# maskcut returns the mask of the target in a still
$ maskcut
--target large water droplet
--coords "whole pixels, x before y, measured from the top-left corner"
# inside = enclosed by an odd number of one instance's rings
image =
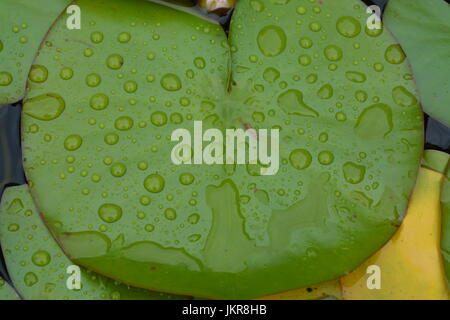
[[[0,72],[0,86],[6,86],[10,85],[13,80],[13,78],[11,74],[7,72]]]
[[[30,116],[39,120],[46,121],[54,120],[60,116],[64,112],[65,108],[65,103],[64,99],[60,95],[50,93],[42,95],[26,100],[23,107],[24,113]]]
[[[29,75],[29,79],[34,82],[39,83],[45,82],[47,80],[48,76],[48,71],[46,67],[41,65],[33,65],[31,68]]]
[[[405,88],[402,86],[398,86],[394,88],[392,93],[393,99],[397,105],[404,107],[407,107],[415,105],[418,101],[416,97],[410,92]]]
[[[393,129],[392,112],[391,108],[387,105],[383,104],[376,104],[366,108],[361,114],[358,119],[355,128],[356,134],[360,137],[365,139],[376,138],[381,139],[388,135]]]
[[[344,177],[346,181],[352,184],[357,184],[363,181],[365,176],[366,168],[363,166],[361,166],[352,162],[346,162],[343,167]]]
[[[278,98],[278,104],[282,110],[288,114],[292,115],[296,115],[308,117],[317,117],[320,115],[316,111],[304,103],[303,98],[303,93],[297,90],[288,90],[280,95]]]
[[[124,63],[123,57],[121,55],[117,54],[111,54],[107,59],[107,66],[112,69],[116,70],[121,68]]]
[[[115,127],[117,130],[124,131],[130,130],[133,127],[134,123],[133,119],[127,116],[123,116],[118,118],[117,118],[115,122]]]
[[[99,208],[98,213],[99,217],[105,222],[109,223],[113,223],[119,220],[122,216],[122,208],[117,205],[113,204],[104,204]]]
[[[181,81],[177,75],[173,74],[167,74],[163,76],[161,80],[161,85],[165,90],[170,91],[177,91],[181,89],[182,88],[182,84]]]
[[[80,148],[82,144],[83,140],[82,139],[79,135],[70,135],[65,139],[64,144],[65,149],[69,151],[74,151]]]
[[[339,33],[340,34],[345,37],[350,38],[356,37],[356,36],[360,34],[361,30],[361,26],[359,21],[352,17],[348,16],[344,17],[339,18],[336,24],[336,28]]]
[[[312,161],[312,157],[310,153],[307,150],[303,149],[299,149],[292,151],[289,157],[290,162],[291,164],[295,169],[300,170],[305,169],[309,167]]]
[[[404,52],[399,44],[393,44],[386,49],[385,56],[386,61],[392,64],[401,64],[406,58],[406,56]]]
[[[324,49],[324,53],[326,58],[331,61],[340,61],[343,55],[342,49],[335,45],[329,45]]]
[[[162,191],[164,189],[165,185],[165,181],[163,177],[158,174],[152,174],[147,177],[144,182],[144,186],[146,190],[152,193],[158,193]]]
[[[257,38],[257,42],[260,50],[265,56],[270,57],[278,56],[285,50],[286,46],[286,36],[284,31],[280,27],[272,25],[273,26],[268,26],[262,29],[259,33]]]
[[[50,254],[46,251],[42,250],[39,250],[32,255],[32,262],[37,266],[41,267],[45,266],[49,264],[51,260]]]
[[[90,98],[90,105],[92,109],[97,110],[102,110],[106,109],[109,104],[109,99],[107,95],[99,93],[100,94],[96,94]]]

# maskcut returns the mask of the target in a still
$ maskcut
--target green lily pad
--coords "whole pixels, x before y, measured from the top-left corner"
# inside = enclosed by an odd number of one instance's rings
[[[20,300],[20,298],[15,291],[5,280],[0,277],[0,301],[7,300]]]
[[[148,300],[187,299],[184,297],[176,296],[139,289],[129,287],[98,275],[91,271],[81,269],[81,289],[68,290],[67,283],[73,271],[68,274],[66,269],[73,264],[64,254],[44,224],[33,202],[27,185],[6,189],[0,208],[0,239],[7,266],[14,284],[24,299],[33,300],[69,300],[79,299],[86,300],[115,299]],[[0,281],[0,298],[2,290]]]
[[[55,19],[62,13],[64,9],[71,1],[69,0],[44,0],[40,1],[20,0],[2,0],[0,4],[0,106],[6,105],[16,102],[24,97],[27,78],[33,61],[34,60],[38,49],[42,41]],[[36,72],[35,76],[44,79],[46,75]]]
[[[443,0],[424,0],[420,1],[398,0],[390,0],[386,9],[384,16],[385,23],[399,41],[406,53],[411,64],[420,93],[422,105],[427,113],[448,126],[450,126],[450,79],[449,75],[450,55],[450,5]]]
[[[443,184],[441,197],[442,215],[442,240],[441,244],[442,252],[444,260],[444,267],[447,275],[447,279],[449,286],[450,291],[450,163],[449,163],[446,176]]]
[[[189,295],[218,298],[253,298],[294,289],[337,278],[355,268],[388,240],[402,220],[420,163],[423,138],[423,120],[413,81],[403,53],[390,34],[384,30],[373,32],[365,30],[366,7],[356,0],[334,1],[276,1],[239,1],[232,21],[229,42],[220,26],[160,5],[139,1],[82,1],[78,2],[88,22],[82,30],[67,31],[62,20],[57,21],[45,40],[53,46],[42,46],[36,64],[48,69],[48,79],[41,83],[31,82],[24,106],[23,125],[24,162],[32,193],[48,224],[71,259],[86,267],[136,286]],[[174,130],[183,128],[193,133],[195,120],[202,121],[203,129],[215,128],[222,132],[230,128],[279,129],[279,160],[279,171],[275,164],[271,175],[263,161],[256,164],[176,165],[171,162],[172,149],[178,144],[170,140]],[[192,146],[197,161],[202,149]],[[276,139],[275,132],[266,138]]]
[[[422,166],[431,170],[433,170],[440,173],[445,174],[446,172],[449,159],[450,155],[444,152],[433,150],[425,150],[422,162]]]

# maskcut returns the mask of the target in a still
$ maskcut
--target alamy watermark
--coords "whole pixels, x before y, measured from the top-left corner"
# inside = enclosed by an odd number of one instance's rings
[[[171,151],[171,161],[176,165],[195,165],[208,164],[206,165],[235,164],[241,165],[248,164],[261,165],[260,172],[261,175],[276,175],[279,169],[279,129],[261,129],[257,130],[253,129],[225,129],[225,137],[221,130],[213,128],[203,132],[203,125],[202,121],[194,121],[193,138],[189,130],[182,128],[174,130],[171,137],[172,142],[178,142]],[[204,147],[204,142],[209,143]]]

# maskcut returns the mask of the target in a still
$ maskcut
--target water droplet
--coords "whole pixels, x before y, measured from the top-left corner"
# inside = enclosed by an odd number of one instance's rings
[[[310,23],[309,27],[311,31],[316,32],[320,31],[322,28],[321,24],[319,24],[321,23],[316,21],[311,23]]]
[[[123,116],[118,118],[115,120],[115,127],[117,130],[124,131],[130,130],[133,127],[134,123],[133,119],[127,116]]]
[[[27,272],[24,277],[24,281],[26,285],[26,286],[30,287],[34,285],[38,282],[38,278],[35,273],[31,272]]]
[[[37,251],[32,255],[32,261],[36,266],[43,267],[49,264],[51,260],[50,254],[47,251],[41,250]]]
[[[407,107],[412,106],[417,104],[418,101],[416,97],[410,92],[405,88],[402,86],[398,86],[394,88],[392,93],[393,99],[398,106]]]
[[[11,84],[13,80],[13,78],[11,74],[7,72],[0,72],[0,86],[7,86]]]
[[[264,70],[263,76],[264,80],[270,83],[273,83],[280,78],[280,73],[277,69],[270,67]]]
[[[388,135],[392,131],[393,127],[392,115],[392,111],[390,107],[384,104],[376,104],[366,108],[360,115],[355,126],[356,134],[360,137],[364,139],[368,139],[372,138],[381,139]]]
[[[167,117],[166,113],[159,111],[157,111],[153,113],[152,112],[151,119],[152,124],[158,127],[159,127],[163,126],[167,124]]]
[[[104,139],[105,143],[109,145],[113,145],[117,144],[119,140],[119,136],[115,133],[110,133],[106,135],[105,135]]]
[[[33,65],[31,68],[29,75],[29,79],[34,82],[38,83],[42,83],[46,81],[48,77],[48,71],[46,67],[41,65]]]
[[[347,17],[342,17],[338,19],[336,26],[338,33],[345,37],[349,38],[353,38],[360,34],[361,30],[361,26],[359,21],[352,17],[346,16]]]
[[[111,54],[107,59],[107,66],[112,69],[117,70],[121,68],[124,63],[123,57],[121,55],[117,54]]]
[[[123,32],[118,35],[117,40],[121,43],[126,43],[130,41],[131,39],[131,35],[127,32]]]
[[[8,231],[13,232],[17,232],[20,228],[21,227],[17,224],[10,224],[8,227]]]
[[[206,67],[206,63],[204,59],[200,57],[198,57],[194,59],[194,64],[199,70],[200,68],[200,70],[205,68]]]
[[[104,38],[104,36],[102,32],[92,32],[90,37],[92,42],[97,44],[102,42]]]
[[[181,89],[182,87],[181,81],[177,75],[173,74],[167,74],[163,76],[161,80],[161,85],[165,90],[170,91],[177,91]]]
[[[144,182],[144,186],[146,190],[152,193],[158,193],[162,191],[164,189],[165,185],[165,181],[163,177],[158,174],[152,174],[147,177]]]
[[[70,135],[65,139],[64,144],[65,149],[69,151],[74,151],[80,148],[82,144],[83,140],[82,139],[79,135]]]
[[[109,223],[113,223],[121,219],[122,215],[122,208],[117,205],[113,204],[104,204],[99,208],[98,213],[99,217],[105,222]]]
[[[188,217],[188,221],[189,223],[194,225],[198,223],[200,219],[200,216],[197,214],[193,214]]]
[[[68,80],[72,78],[73,76],[73,70],[70,68],[66,67],[62,69],[61,70],[60,75],[61,79],[66,80]]]
[[[332,153],[328,151],[322,151],[324,152],[320,152],[318,158],[319,162],[323,165],[329,165],[334,162],[334,157],[333,153]]]
[[[361,166],[352,162],[346,162],[343,167],[344,177],[346,181],[352,184],[357,184],[363,181],[365,176],[366,168],[363,166]]]
[[[392,45],[391,45],[386,49],[385,56],[386,61],[392,64],[401,64],[406,58],[406,56],[404,52],[399,44],[394,44]]]
[[[317,96],[322,99],[330,99],[333,95],[333,88],[331,85],[327,84],[318,89]]]
[[[115,177],[122,177],[126,174],[127,170],[127,167],[122,163],[116,163],[111,166],[111,174]]]
[[[180,175],[179,180],[181,184],[185,185],[189,185],[193,183],[194,181],[194,176],[190,173],[184,173]]]
[[[303,65],[301,66],[306,66],[310,65],[311,61],[311,57],[309,55],[305,54],[301,55],[300,55],[298,59],[299,64]]]
[[[196,242],[201,239],[201,235],[199,234],[192,234],[194,235],[190,235],[188,238],[188,241],[191,242]]]
[[[343,55],[342,49],[335,45],[329,45],[324,49],[324,53],[326,58],[331,61],[340,61]]]
[[[312,47],[313,45],[313,41],[311,39],[304,37],[306,38],[301,38],[299,41],[300,46],[305,49],[308,49]]]
[[[150,224],[148,224],[145,226],[145,230],[148,232],[153,232],[155,228],[154,225]]]
[[[351,81],[357,83],[362,83],[366,81],[366,75],[362,73],[354,71],[347,71],[346,74],[346,78]]]
[[[97,74],[93,73],[86,76],[86,80],[85,80],[87,85],[91,87],[95,87],[99,85],[101,82],[101,77]]]
[[[177,214],[175,210],[171,208],[169,208],[165,210],[164,215],[167,220],[175,220],[177,218]]]
[[[268,26],[262,29],[259,33],[257,39],[258,45],[260,50],[265,56],[270,57],[278,56],[285,50],[286,46],[286,35],[284,31],[280,27],[272,25],[273,26]]]
[[[136,92],[138,88],[138,84],[134,81],[130,80],[131,81],[126,81],[123,86],[124,90],[128,93],[132,93]]]
[[[278,104],[283,111],[290,115],[296,115],[308,117],[317,117],[320,115],[316,111],[304,103],[303,98],[303,93],[297,90],[288,90],[280,95],[278,98]]]
[[[36,119],[44,121],[48,121],[53,120],[57,118],[64,112],[65,108],[65,103],[64,99],[60,96],[56,94],[45,94],[26,100],[23,107],[24,113]]]
[[[109,99],[107,95],[99,93],[100,94],[96,94],[90,98],[90,105],[92,109],[97,110],[102,110],[106,109],[109,104]]]
[[[265,6],[264,5],[261,1],[257,0],[252,0],[250,3],[253,10],[257,11],[255,12],[260,12],[264,10]]]
[[[294,168],[298,170],[302,170],[308,168],[311,164],[312,160],[312,156],[311,155],[307,150],[303,149],[298,149],[293,151],[292,151],[289,157],[289,160],[291,164]]]

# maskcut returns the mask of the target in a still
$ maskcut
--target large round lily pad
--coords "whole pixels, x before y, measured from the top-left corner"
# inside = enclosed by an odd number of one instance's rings
[[[36,203],[66,252],[77,263],[129,284],[170,292],[217,298],[255,298],[337,278],[355,268],[388,240],[402,220],[419,165],[423,139],[423,120],[410,70],[400,47],[386,30],[365,31],[366,7],[360,1],[239,1],[232,21],[229,42],[220,26],[162,6],[141,1],[78,1],[86,21],[82,30],[69,31],[60,19],[51,30],[35,63],[48,71],[48,78],[42,83],[30,82],[23,117],[23,142],[26,171]],[[215,128],[223,132],[229,128],[279,130],[279,169],[274,165],[273,175],[260,175],[271,171],[261,164],[174,165],[171,160],[172,149],[178,144],[170,140],[174,130],[184,128],[193,135],[194,120],[203,121],[203,129]],[[202,148],[191,146],[198,161]],[[114,245],[116,238],[123,239],[120,246]]]
[[[6,105],[18,101],[24,97],[27,77],[31,66],[41,42],[55,20],[72,0],[42,0],[38,1],[26,0],[2,0],[0,3],[0,106]],[[42,79],[44,75],[33,70],[32,71],[36,78],[39,74],[39,79]]]
[[[65,255],[44,224],[33,202],[28,186],[11,187],[6,190],[0,206],[0,239],[7,266],[14,284],[24,299],[31,300],[95,300],[112,299],[153,300],[186,299],[186,297],[175,296],[167,294],[153,292],[146,290],[133,288],[120,284],[113,280],[98,275],[90,271],[81,269],[80,279],[81,289],[69,289],[67,284],[74,269],[67,269],[74,264]],[[114,242],[120,246],[121,242],[120,238]],[[2,290],[2,284],[0,279],[0,298]]]

